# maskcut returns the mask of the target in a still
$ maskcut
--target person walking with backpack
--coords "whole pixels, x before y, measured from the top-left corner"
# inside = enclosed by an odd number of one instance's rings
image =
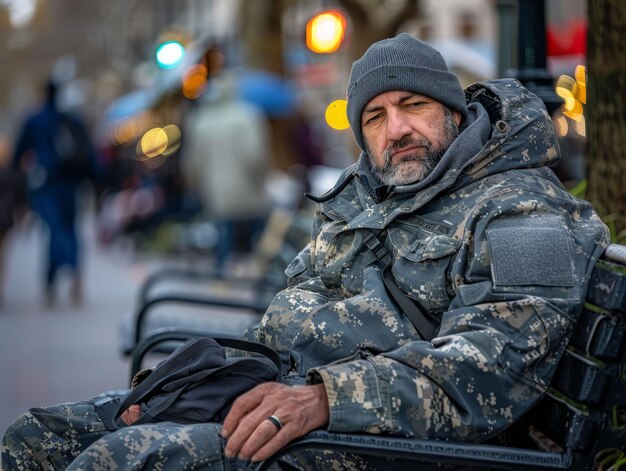
[[[94,155],[92,143],[84,126],[78,117],[59,110],[56,102],[58,87],[52,80],[45,85],[46,99],[42,107],[27,118],[20,130],[13,154],[13,166],[26,172],[30,205],[49,229],[49,239],[45,278],[45,299],[48,306],[53,305],[55,301],[55,284],[59,270],[63,267],[69,267],[72,276],[71,299],[77,305],[82,300],[82,289],[79,265],[79,243],[75,225],[77,209],[76,197],[79,183],[93,174]]]

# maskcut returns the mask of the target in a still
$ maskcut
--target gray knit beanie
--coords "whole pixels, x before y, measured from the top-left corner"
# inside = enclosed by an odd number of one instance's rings
[[[347,90],[347,112],[350,125],[358,145],[362,150],[366,149],[361,127],[361,118],[362,110],[372,98],[386,91],[408,91],[418,93],[440,102],[454,110],[459,111],[464,120],[467,116],[467,108],[464,92],[456,76],[448,70],[447,66],[440,53],[430,46],[406,33],[403,33],[393,38],[385,39],[373,44],[360,59],[353,63]]]

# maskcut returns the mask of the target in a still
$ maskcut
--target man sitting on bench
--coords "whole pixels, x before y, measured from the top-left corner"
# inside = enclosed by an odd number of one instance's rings
[[[406,33],[374,44],[352,67],[347,93],[347,115],[361,154],[359,160],[344,172],[333,189],[319,198],[311,242],[287,269],[291,286],[276,295],[259,326],[244,337],[269,345],[281,354],[288,374],[283,383],[264,383],[237,399],[223,425],[162,423],[130,426],[112,431],[92,401],[34,409],[17,419],[3,438],[2,469],[223,469],[227,460],[234,469],[268,457],[290,441],[315,429],[478,442],[496,437],[537,403],[547,389],[580,312],[592,269],[608,243],[608,231],[589,204],[568,194],[548,167],[560,157],[552,122],[541,100],[511,78],[474,84],[464,91],[437,51]],[[287,457],[288,464],[303,469],[337,469],[337,459],[348,469],[369,469],[383,466],[374,459],[328,453],[314,455],[302,452]],[[135,405],[123,416],[130,425],[140,412]]]

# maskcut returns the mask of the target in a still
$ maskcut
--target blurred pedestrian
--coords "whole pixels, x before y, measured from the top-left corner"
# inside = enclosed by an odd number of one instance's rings
[[[269,211],[269,197],[266,191],[266,179],[269,168],[268,124],[261,109],[237,97],[236,81],[230,74],[224,73],[212,81],[212,92],[186,120],[186,139],[182,164],[186,179],[199,193],[203,208],[209,218],[216,223],[219,232],[216,263],[217,270],[222,270],[235,250],[235,241],[243,240],[242,244],[249,250],[262,230]]]
[[[17,171],[10,166],[10,155],[7,148],[0,144],[0,306],[3,300],[4,272],[4,247],[7,234],[15,222],[16,216],[24,207],[25,203],[25,181],[21,172]]]
[[[32,207],[49,229],[49,240],[45,281],[45,291],[46,301],[50,306],[55,300],[55,283],[60,267],[69,267],[72,276],[71,296],[74,303],[79,304],[82,298],[82,287],[79,264],[79,243],[75,225],[77,209],[77,188],[82,181],[92,176],[95,162],[92,144],[84,125],[77,115],[59,110],[56,102],[58,86],[54,81],[49,81],[45,88],[46,102],[26,119],[20,131],[14,151],[13,160],[14,168],[22,170],[27,176],[29,200]]]

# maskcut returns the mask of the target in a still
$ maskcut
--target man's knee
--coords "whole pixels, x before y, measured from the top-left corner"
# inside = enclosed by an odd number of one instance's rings
[[[81,454],[68,469],[73,471],[95,469],[114,469],[118,467],[126,469],[161,469],[165,471],[171,470],[200,469],[205,470],[224,469],[225,462],[222,440],[219,433],[220,426],[216,424],[204,424],[184,425],[169,423],[139,425],[121,429],[97,441]]]
[[[63,469],[83,450],[103,435],[109,433],[104,423],[91,402],[63,404],[46,408],[35,408],[17,418],[6,431],[2,441],[2,471],[19,470],[54,469]]]
[[[6,431],[2,441],[1,456],[2,470],[8,471],[17,470],[35,470],[40,463],[44,462],[46,458],[43,454],[43,448],[42,444],[45,439],[44,436],[46,430],[42,425],[36,416],[33,413],[29,412],[18,417],[9,427]]]

